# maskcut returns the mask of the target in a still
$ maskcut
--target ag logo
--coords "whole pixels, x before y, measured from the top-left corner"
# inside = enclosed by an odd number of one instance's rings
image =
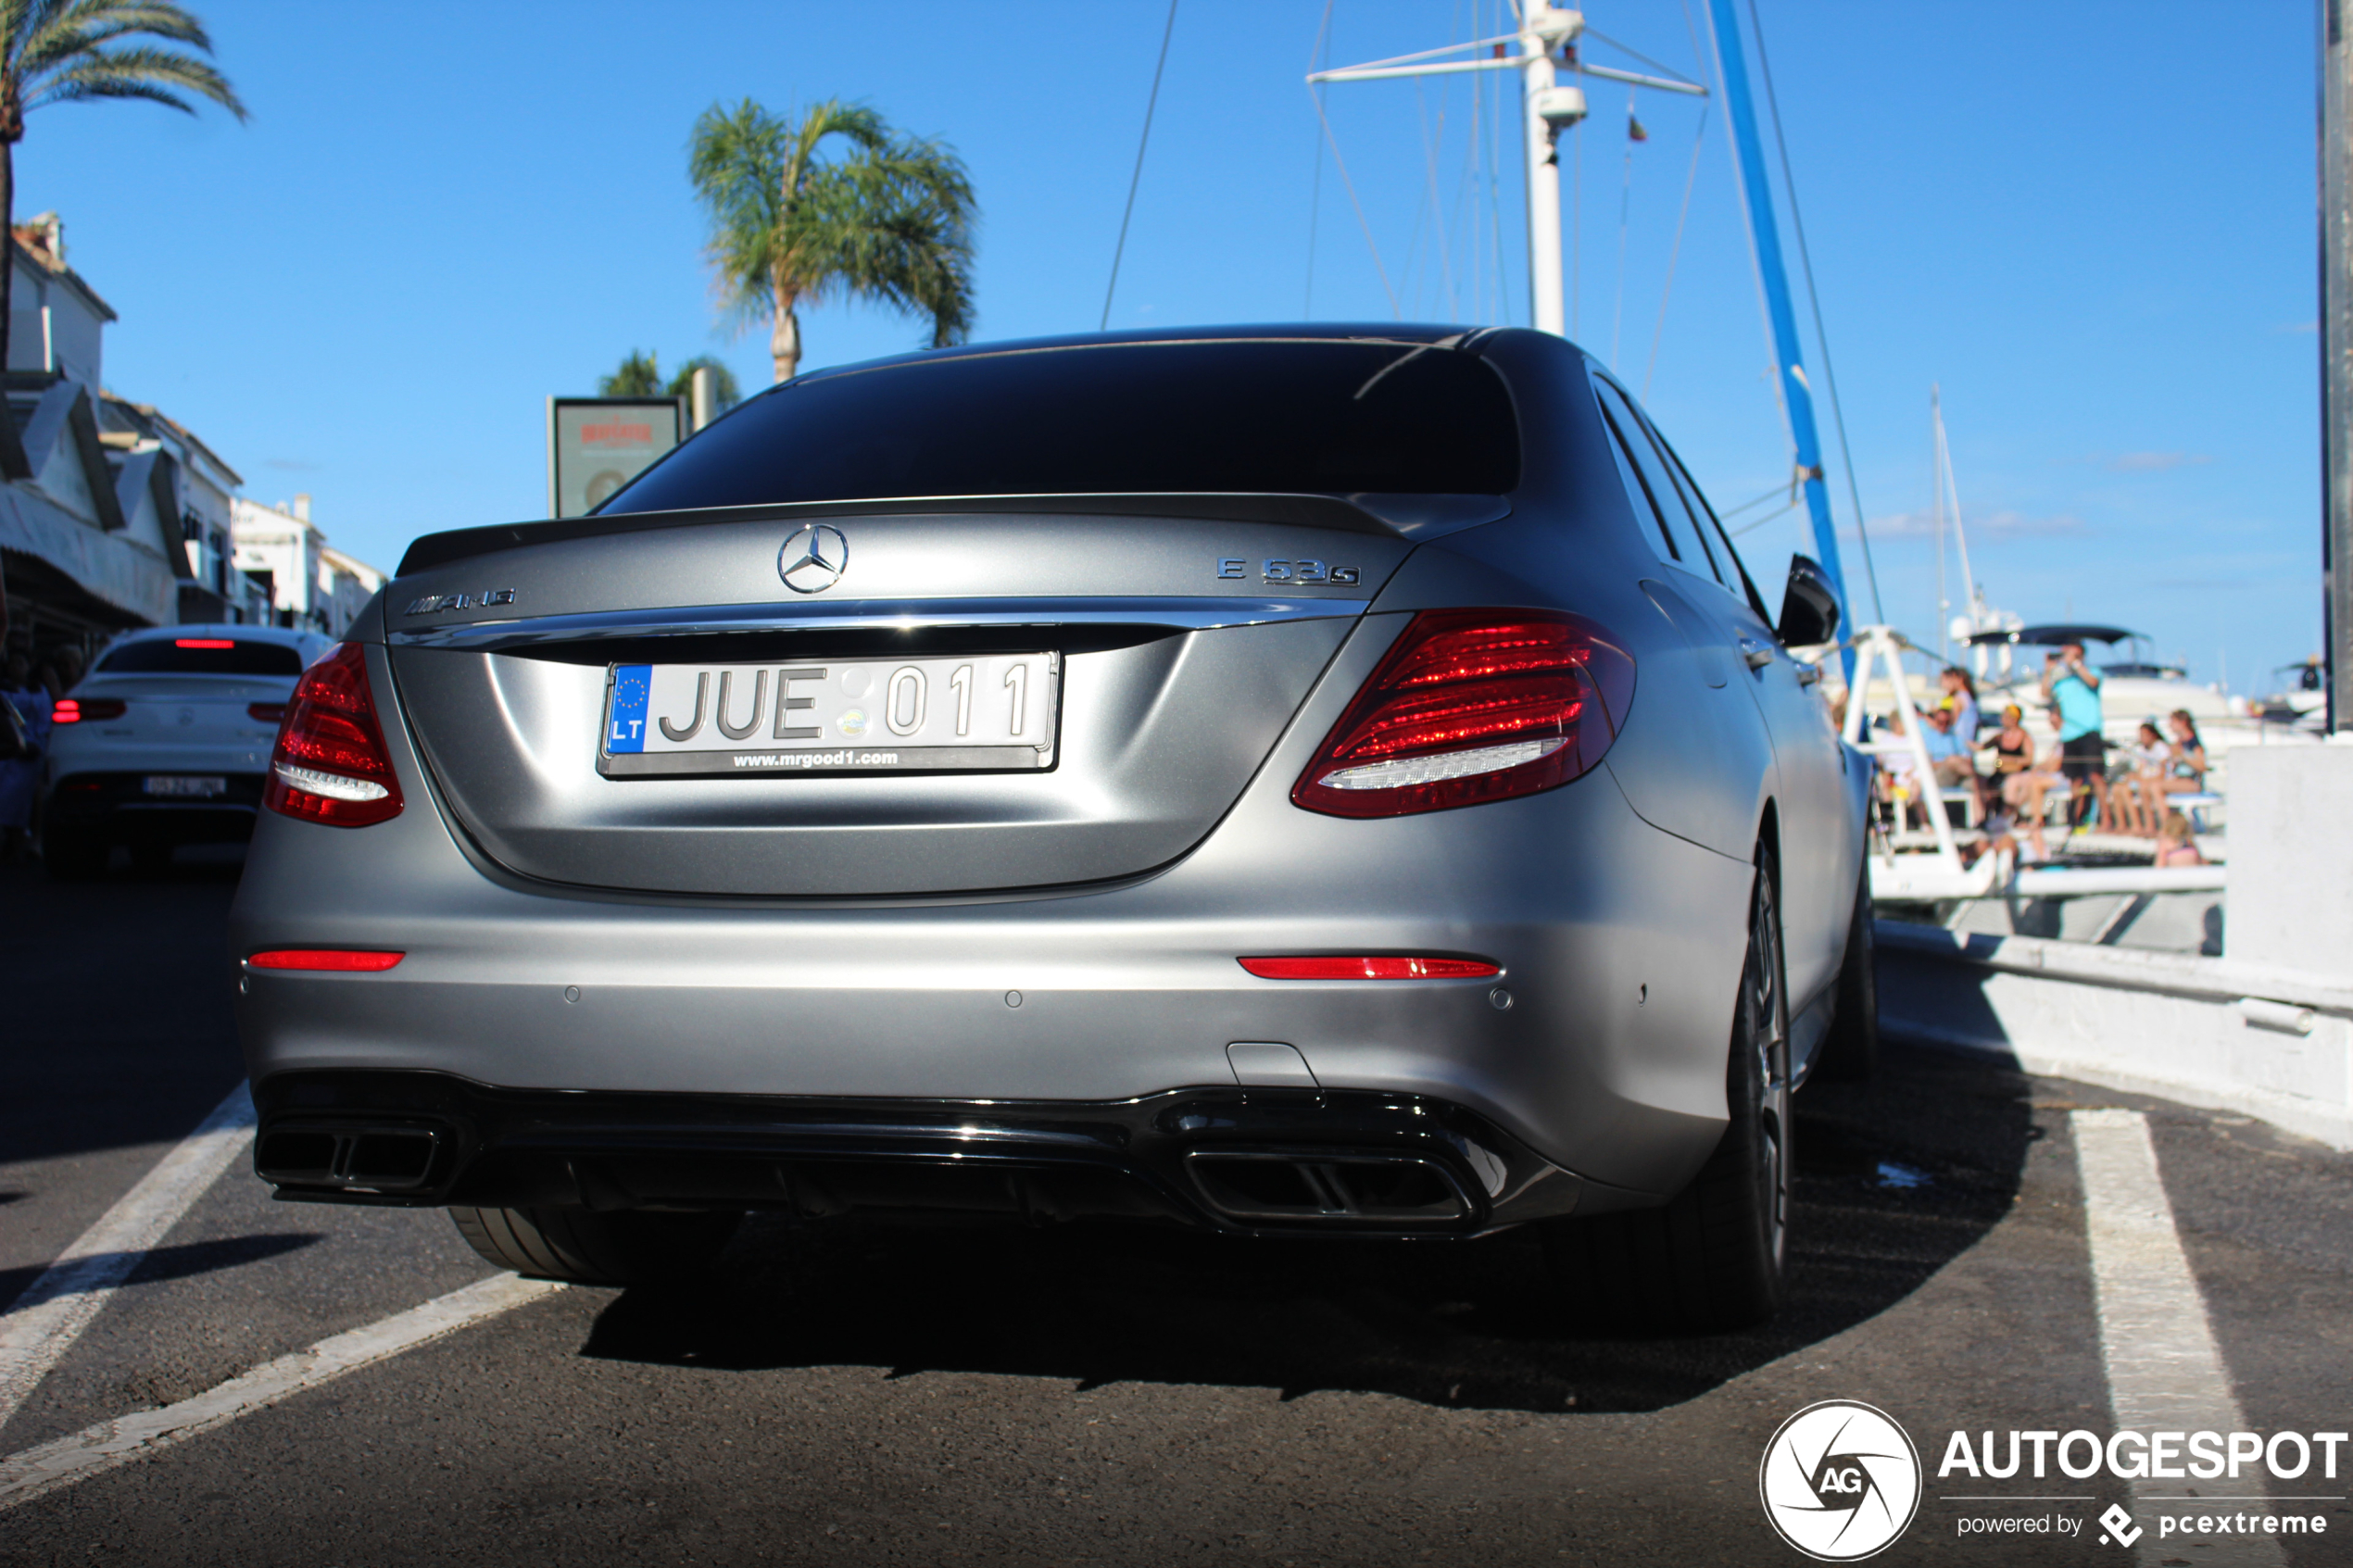
[[[1785,1422],[1767,1445],[1759,1474],[1760,1495],[1767,1516],[1781,1537],[1801,1552],[1822,1562],[1849,1562],[1871,1556],[1894,1542],[1909,1526],[1921,1497],[1921,1467],[1917,1452],[1905,1430],[1882,1411],[1860,1402],[1831,1400],[1806,1407]]]

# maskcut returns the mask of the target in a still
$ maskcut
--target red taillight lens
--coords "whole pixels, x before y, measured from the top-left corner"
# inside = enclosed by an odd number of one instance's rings
[[[266,808],[297,819],[340,826],[364,826],[388,820],[401,811],[404,801],[383,737],[367,675],[364,648],[346,642],[311,665],[301,677],[278,734],[264,797]]]
[[[127,703],[121,699],[80,699],[66,697],[58,700],[52,713],[52,724],[69,724],[85,721],[97,721],[120,718],[127,711]]]
[[[250,967],[271,970],[351,972],[382,972],[397,965],[406,955],[399,951],[325,949],[283,949],[255,952],[245,960]]]
[[[1500,966],[1484,960],[1428,957],[1395,956],[1310,957],[1245,957],[1237,960],[1245,971],[1257,977],[1277,980],[1378,980],[1487,978],[1501,973]]]
[[[237,645],[231,639],[197,638],[175,638],[175,646],[181,648],[206,649],[232,649]]]
[[[1631,703],[1635,672],[1631,655],[1594,623],[1566,612],[1516,609],[1426,611],[1416,617],[1351,704],[1291,792],[1293,804],[1323,814],[1372,819],[1446,809],[1535,793],[1576,779],[1599,763]]]
[[[284,703],[254,703],[248,705],[248,716],[257,721],[275,724],[283,721],[289,705]]]

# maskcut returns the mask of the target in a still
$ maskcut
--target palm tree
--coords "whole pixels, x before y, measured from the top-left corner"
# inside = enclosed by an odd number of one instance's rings
[[[711,219],[711,257],[718,294],[742,326],[770,320],[775,380],[793,377],[802,354],[797,307],[845,296],[876,300],[931,320],[934,347],[963,341],[972,327],[975,200],[966,169],[950,148],[937,141],[898,135],[871,107],[828,100],[812,106],[794,126],[747,97],[733,112],[715,104],[696,121],[690,150],[689,175]],[[847,144],[838,159],[820,158],[830,138]]]
[[[698,370],[709,369],[712,375],[712,414],[725,411],[741,402],[740,387],[730,368],[712,355],[696,356],[684,362],[667,383],[668,394],[674,395],[690,395],[695,373]]]
[[[0,0],[0,221],[13,239],[13,150],[25,135],[25,116],[48,104],[105,99],[144,99],[193,114],[196,111],[182,92],[210,99],[244,122],[247,112],[225,77],[208,60],[138,39],[185,44],[204,55],[211,54],[211,43],[197,19],[172,0]],[[0,246],[0,368],[6,364],[14,263],[6,245]]]
[[[653,396],[661,395],[661,377],[656,355],[634,349],[614,373],[599,379],[598,395],[610,397]]]
[[[598,379],[598,395],[607,397],[676,396],[690,395],[695,372],[707,369],[712,372],[714,413],[731,408],[742,400],[739,386],[731,368],[711,355],[696,356],[686,361],[664,383],[656,354],[634,349],[612,373]]]

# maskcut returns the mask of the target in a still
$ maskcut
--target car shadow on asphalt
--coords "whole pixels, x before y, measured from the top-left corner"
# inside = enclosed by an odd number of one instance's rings
[[[278,1232],[160,1247],[143,1253],[125,1282],[133,1285],[193,1277],[266,1260],[302,1249],[326,1239],[322,1233]],[[45,1266],[0,1270],[0,1310],[6,1310],[47,1270]],[[76,1259],[78,1265],[123,1255],[94,1253]]]
[[[753,1215],[709,1278],[623,1291],[602,1311],[581,1353],[593,1357],[713,1369],[866,1364],[893,1372],[963,1371],[1067,1379],[1083,1388],[1127,1381],[1273,1387],[1288,1398],[1320,1390],[1376,1391],[1439,1406],[1548,1411],[1643,1411],[1675,1404],[1887,1311],[1980,1238],[2010,1210],[2034,1130],[2025,1079],[1977,1059],[1890,1048],[1872,1085],[1813,1085],[1800,1095],[1792,1300],[1772,1322],[1747,1332],[1702,1337],[1574,1336],[1545,1281],[1538,1245],[1523,1232],[1466,1243],[1263,1242],[1157,1230],[1073,1225],[1051,1230],[808,1227],[781,1216]]]

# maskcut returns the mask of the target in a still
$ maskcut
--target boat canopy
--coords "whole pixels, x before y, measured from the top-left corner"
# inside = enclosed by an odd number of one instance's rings
[[[2090,624],[2058,623],[2029,626],[2011,630],[1997,629],[1976,633],[1967,640],[1972,645],[2015,645],[2057,646],[2071,643],[2095,642],[2110,645],[2141,637],[2142,633],[2116,627]]]

